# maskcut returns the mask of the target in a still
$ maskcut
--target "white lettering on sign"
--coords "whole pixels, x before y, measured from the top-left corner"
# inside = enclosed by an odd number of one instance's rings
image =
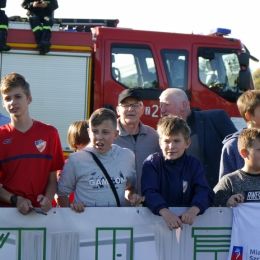
[[[145,107],[145,115],[150,115],[150,107]]]
[[[159,106],[157,105],[152,105],[152,107],[145,107],[145,115],[151,115],[153,117],[158,118],[159,116]]]
[[[159,106],[157,105],[153,105],[152,108],[155,108],[154,112],[152,113],[152,117],[154,117],[158,118],[158,114],[157,113],[159,110]]]

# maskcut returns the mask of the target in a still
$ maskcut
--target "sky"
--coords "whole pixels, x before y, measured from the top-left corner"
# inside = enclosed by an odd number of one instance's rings
[[[260,39],[259,35],[260,27],[260,0],[241,1],[233,0],[220,0],[216,1],[202,0],[181,0],[183,1],[167,0],[152,1],[144,0],[133,0],[129,1],[115,0],[110,1],[106,0],[91,1],[81,0],[59,0],[59,7],[55,12],[55,18],[77,18],[100,19],[119,19],[119,23],[118,27],[129,28],[140,30],[159,31],[183,33],[207,34],[212,28],[228,28],[232,31],[229,37],[240,39],[246,46],[254,57],[260,59]],[[7,5],[5,9],[7,16],[18,15],[22,17],[26,17],[26,11],[21,6],[21,0],[7,0]],[[260,62],[249,61],[252,72],[260,67]]]

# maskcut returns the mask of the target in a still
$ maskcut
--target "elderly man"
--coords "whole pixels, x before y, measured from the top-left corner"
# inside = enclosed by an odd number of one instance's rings
[[[173,88],[163,91],[160,97],[160,104],[162,116],[174,115],[179,116],[186,120],[191,130],[191,144],[186,153],[189,154],[200,159],[206,170],[206,176],[212,188],[216,185],[218,181],[220,160],[221,152],[223,144],[222,143],[223,139],[228,135],[237,131],[233,123],[224,110],[195,111],[191,111],[188,98],[185,92],[180,89]]]
[[[131,89],[127,89],[120,93],[118,100],[117,113],[119,115],[118,122],[119,137],[113,143],[125,148],[127,148],[133,151],[135,155],[137,182],[138,187],[137,188],[138,194],[141,195],[141,189],[140,185],[141,181],[142,168],[144,160],[151,154],[160,151],[159,142],[159,138],[157,132],[152,128],[148,126],[143,124],[140,119],[144,112],[144,108],[140,93],[138,91]]]

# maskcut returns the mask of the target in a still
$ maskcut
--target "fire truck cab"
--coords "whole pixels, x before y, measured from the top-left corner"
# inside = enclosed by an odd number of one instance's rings
[[[102,107],[107,107],[115,110],[120,92],[127,88],[138,89],[143,97],[145,112],[142,118],[142,123],[155,127],[160,117],[159,98],[162,91],[168,88],[180,88],[187,93],[192,108],[201,110],[216,109],[224,109],[232,117],[240,117],[236,105],[237,98],[245,91],[254,87],[249,68],[249,62],[250,54],[239,40],[225,36],[231,31],[218,29],[208,35],[183,34],[135,30],[131,29],[116,28],[118,20],[101,20],[91,21],[83,19],[56,19],[60,22],[53,30],[51,51],[45,55],[39,55],[34,37],[27,23],[28,28],[17,28],[17,22],[10,22],[7,43],[12,47],[12,51],[0,53],[0,70],[1,76],[13,72],[23,74],[31,85],[33,101],[30,107],[31,116],[38,120],[54,125],[59,131],[64,151],[68,150],[66,138],[69,125],[76,120],[88,119],[93,110]],[[79,26],[85,26],[86,31],[64,30],[65,25],[73,29]],[[1,113],[7,114],[5,110],[0,108]]]

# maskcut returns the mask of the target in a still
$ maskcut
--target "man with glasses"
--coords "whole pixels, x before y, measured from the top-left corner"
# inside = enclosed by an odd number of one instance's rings
[[[233,123],[224,110],[193,111],[191,111],[189,101],[187,95],[183,90],[175,88],[170,88],[163,91],[159,97],[160,103],[161,113],[163,117],[170,115],[179,116],[187,122],[191,130],[191,144],[187,150],[187,154],[192,155],[200,160],[206,170],[206,176],[211,187],[213,188],[217,184],[219,177],[219,171],[221,151],[223,146],[222,141],[228,135],[237,131]]]
[[[140,119],[144,112],[144,108],[140,93],[136,90],[130,89],[126,89],[120,93],[118,100],[118,105],[116,109],[119,116],[118,121],[118,126],[119,134],[118,138],[113,143],[125,148],[127,148],[133,151],[135,155],[136,170],[137,178],[137,190],[139,195],[141,195],[141,186],[140,188],[142,170],[143,162],[149,155],[160,151],[158,140],[159,138],[157,132],[152,128],[148,126],[143,124]]]

